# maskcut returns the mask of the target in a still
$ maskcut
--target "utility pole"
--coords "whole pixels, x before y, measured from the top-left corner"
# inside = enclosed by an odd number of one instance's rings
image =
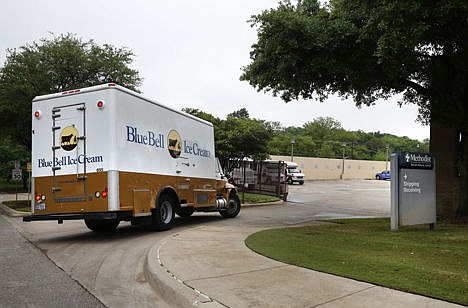
[[[342,144],[342,172],[340,177],[342,180],[344,176],[345,162],[345,150],[346,144],[344,141]]]
[[[389,146],[387,143],[386,148],[386,171],[388,171],[388,162],[389,150]]]
[[[294,147],[295,141],[294,139],[291,139],[291,162],[293,162],[294,151]]]

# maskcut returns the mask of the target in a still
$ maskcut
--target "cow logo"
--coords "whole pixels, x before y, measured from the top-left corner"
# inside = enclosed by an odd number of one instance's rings
[[[171,156],[171,157],[176,158],[180,157],[181,151],[181,139],[179,133],[175,130],[171,130],[168,135],[168,149]]]
[[[76,148],[79,134],[77,130],[74,126],[68,126],[63,129],[60,135],[60,144],[63,149],[67,151],[71,151]]]

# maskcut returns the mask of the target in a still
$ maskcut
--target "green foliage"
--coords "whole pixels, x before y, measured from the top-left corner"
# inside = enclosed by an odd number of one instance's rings
[[[257,252],[283,262],[392,288],[468,305],[468,285],[465,281],[468,273],[468,230],[464,224],[449,224],[439,223],[435,231],[428,231],[428,225],[404,227],[398,232],[390,232],[390,224],[388,219],[354,219],[352,220],[339,220],[332,224],[280,229],[266,230],[253,234],[246,239],[246,245]]]
[[[100,46],[93,41],[84,41],[71,34],[67,34],[49,39],[41,39],[39,43],[35,42],[22,46],[18,49],[8,49],[6,63],[0,70],[0,126],[2,135],[7,135],[27,147],[31,147],[31,101],[35,96],[53,93],[110,82],[115,82],[121,85],[134,90],[141,82],[138,72],[128,67],[132,61],[133,53],[125,48],[117,48],[107,44]]]
[[[137,71],[128,67],[132,63],[133,53],[125,48],[117,48],[108,44],[99,47],[93,40],[84,41],[71,34],[67,34],[49,39],[42,38],[37,42],[8,50],[5,64],[0,70],[0,176],[7,178],[11,177],[10,168],[11,160],[18,159],[24,162],[30,161],[31,137],[31,101],[35,96],[53,93],[111,82],[115,82],[130,89],[136,90],[141,81]]]
[[[463,0],[415,1],[393,1],[331,0],[327,6],[321,6],[318,0],[298,0],[296,6],[289,1],[281,1],[277,9],[270,9],[252,17],[250,23],[257,28],[258,42],[253,45],[250,55],[252,62],[243,69],[242,80],[246,80],[259,90],[271,91],[286,101],[301,98],[317,98],[324,101],[329,93],[353,97],[357,105],[369,105],[380,99],[398,93],[404,93],[402,102],[417,104],[420,108],[420,117],[426,120],[432,119],[461,127],[467,127],[468,107],[465,103],[468,89],[468,39],[468,2]]]
[[[291,155],[291,140],[295,140],[294,147],[294,155],[298,156],[332,158],[341,158],[343,154],[343,145],[345,148],[345,156],[350,159],[373,160],[379,160],[383,161],[387,159],[387,145],[389,148],[389,154],[400,151],[421,152],[429,152],[429,144],[428,140],[422,142],[404,137],[398,137],[390,134],[372,133],[367,133],[360,131],[346,131],[341,127],[341,123],[330,117],[325,118],[321,117],[304,124],[303,127],[290,127],[279,130],[268,144],[270,155]]]
[[[240,108],[242,109],[232,112],[234,113],[228,114],[228,117],[232,117],[242,119],[247,119],[249,118],[249,114],[247,110],[244,108]]]
[[[228,161],[232,159],[237,160],[247,157],[261,160],[268,158],[268,143],[272,138],[274,131],[278,124],[255,119],[250,119],[247,110],[243,108],[228,115],[225,121],[197,109],[189,108],[184,108],[183,111],[209,121],[213,123],[214,127],[216,154],[224,168],[228,166]]]
[[[367,133],[360,131],[347,131],[343,129],[340,122],[330,117],[320,117],[304,124],[303,127],[281,127],[280,123],[248,118],[248,111],[244,108],[230,113],[224,121],[198,109],[184,108],[183,111],[213,123],[214,127],[216,154],[225,168],[229,159],[240,159],[247,157],[260,160],[265,159],[270,155],[291,155],[291,141],[294,140],[294,156],[333,158],[341,158],[343,153],[343,146],[345,146],[345,156],[351,159],[376,160],[387,160],[387,144],[389,147],[389,153],[400,151],[421,152],[428,152],[429,140],[422,142],[404,137],[399,137],[387,134],[375,133]]]
[[[9,183],[12,176],[12,172],[11,170],[15,168],[14,162],[18,159],[20,162],[21,166],[20,166],[23,171],[23,180],[21,184],[26,189],[28,176],[26,169],[25,164],[30,161],[30,153],[29,149],[25,146],[16,142],[13,142],[9,137],[5,137],[0,139],[0,178],[4,179]]]
[[[269,91],[287,101],[300,98],[325,100],[329,94],[336,94],[346,98],[351,96],[357,105],[372,105],[379,99],[385,99],[396,94],[402,94],[400,103],[415,103],[419,108],[419,120],[456,129],[461,137],[456,146],[458,153],[450,153],[459,160],[449,168],[458,168],[459,179],[459,204],[451,209],[468,215],[468,107],[467,101],[468,94],[468,2],[464,0],[396,0],[392,1],[338,0],[323,1],[315,0],[298,0],[293,2],[284,0],[274,9],[266,10],[252,17],[249,23],[257,29],[258,41],[253,45],[250,53],[251,63],[243,68],[242,80],[246,80],[259,91]],[[452,204],[444,202],[449,209]]]

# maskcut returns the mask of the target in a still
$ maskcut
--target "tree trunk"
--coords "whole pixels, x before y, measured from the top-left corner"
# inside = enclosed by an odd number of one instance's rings
[[[461,191],[460,187],[461,181],[460,164],[460,155],[459,130],[453,127],[432,123],[430,129],[430,151],[436,159],[436,199],[437,215],[440,217],[452,217],[457,214],[460,203]]]
[[[468,216],[468,129],[464,128],[460,130],[461,139],[459,152],[460,150],[458,169],[459,167],[460,179],[460,200],[457,211],[457,214],[464,216]]]

